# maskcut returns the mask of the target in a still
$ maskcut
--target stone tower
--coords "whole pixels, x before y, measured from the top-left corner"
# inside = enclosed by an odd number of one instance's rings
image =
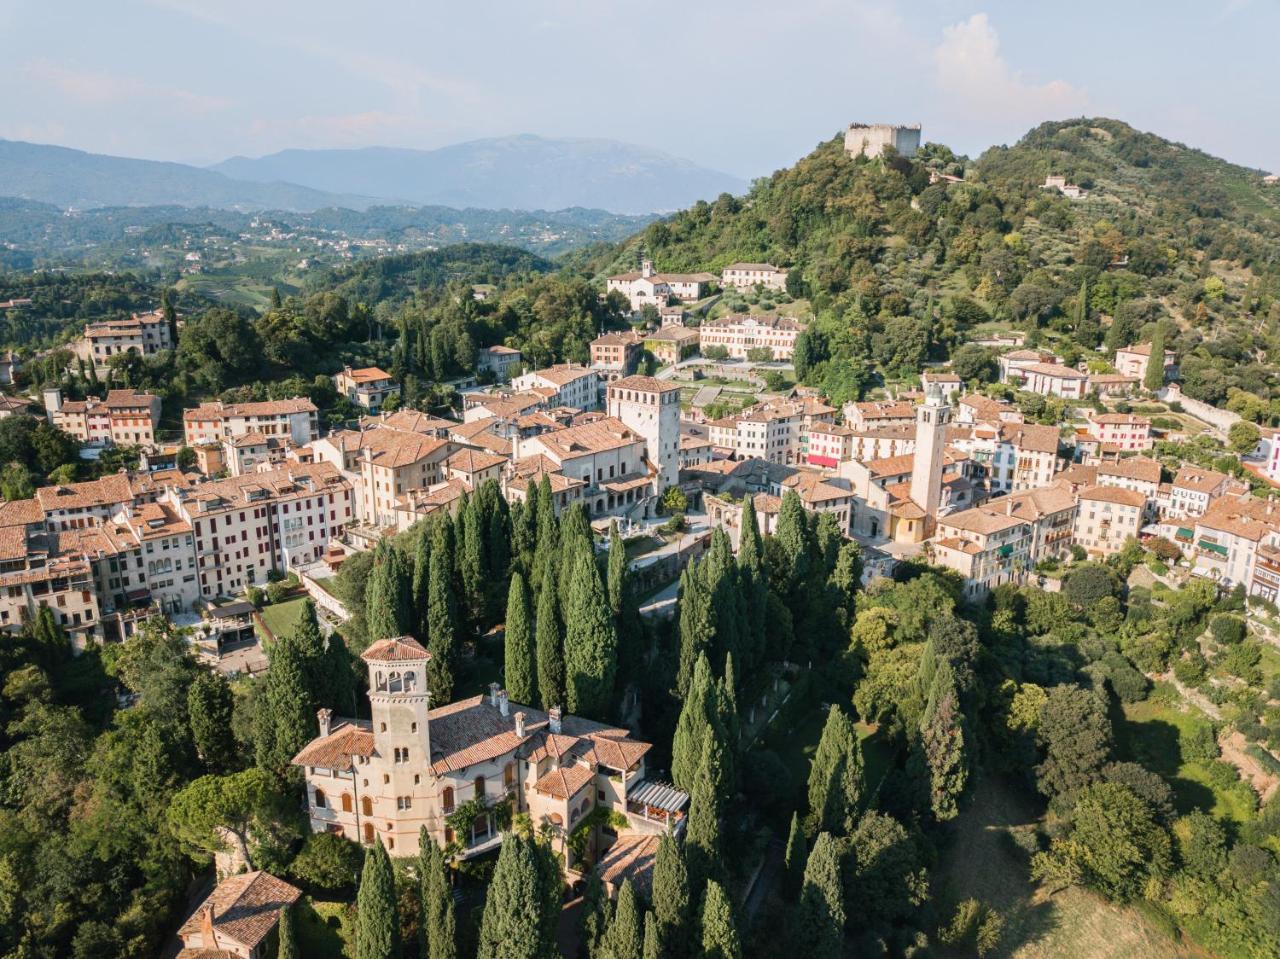
[[[680,405],[680,388],[678,384],[644,376],[628,376],[610,383],[607,389],[607,412],[645,439],[647,460],[658,470],[659,494],[679,482]]]
[[[391,771],[393,791],[383,788],[388,795],[409,795],[413,793],[414,773],[430,768],[429,698],[426,670],[431,655],[410,635],[375,642],[361,655],[368,668],[369,696],[376,753]]]
[[[925,402],[916,409],[916,436],[913,466],[910,484],[910,499],[926,513],[924,524],[926,535],[931,535],[940,508],[946,427],[950,419],[950,409],[943,401],[940,388],[932,383],[927,392]]]

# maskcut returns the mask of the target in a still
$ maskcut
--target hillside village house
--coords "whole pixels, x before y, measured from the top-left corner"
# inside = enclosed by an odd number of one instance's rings
[[[132,352],[140,356],[150,356],[174,348],[170,327],[161,310],[136,314],[124,320],[109,320],[88,324],[85,329],[83,347],[78,351],[85,360],[91,361],[98,370],[107,370],[109,358]]]
[[[487,373],[492,374],[493,379],[498,382],[504,382],[510,379],[514,371],[519,369],[523,358],[520,350],[501,345],[495,345],[478,350],[476,360],[476,373]]]
[[[1006,382],[1020,389],[1046,396],[1051,396],[1071,400],[1081,400],[1087,395],[1089,388],[1089,378],[1087,374],[1069,367],[1056,364],[1034,363],[1011,370]]]
[[[733,314],[714,321],[706,321],[699,326],[700,348],[704,355],[711,349],[721,347],[726,349],[729,357],[736,359],[747,359],[749,350],[769,349],[772,360],[792,360],[796,338],[807,329],[807,325],[787,317]]]
[[[1178,519],[1200,517],[1205,513],[1212,501],[1227,494],[1232,482],[1230,477],[1220,472],[1193,466],[1182,466],[1169,486],[1167,503],[1163,505],[1164,516]]]
[[[721,285],[726,288],[750,288],[758,285],[766,289],[782,291],[786,288],[788,271],[767,263],[746,263],[738,262],[725,267],[721,275]]]
[[[1162,469],[1160,462],[1144,457],[1134,456],[1098,463],[1095,469],[1096,485],[1119,487],[1139,492],[1149,501],[1155,501],[1160,493]]]
[[[391,396],[400,396],[400,387],[392,378],[390,374],[377,367],[368,367],[356,369],[347,366],[333,377],[336,391],[350,401],[362,407],[371,414],[376,414]]]
[[[459,448],[454,442],[431,435],[385,426],[374,426],[358,431],[335,431],[311,444],[317,462],[327,464],[340,471],[355,490],[355,519],[371,527],[392,528],[396,525],[397,500],[408,491],[432,487],[443,480],[442,463]]]
[[[1090,419],[1093,434],[1100,441],[1102,454],[1150,450],[1154,444],[1150,418],[1128,413],[1105,413],[1093,415]]]
[[[570,428],[513,441],[514,459],[520,460],[539,455],[553,470],[583,481],[582,499],[593,516],[629,512],[656,494],[659,477],[657,465],[649,463],[647,439],[616,417],[606,416]]]
[[[241,403],[208,402],[184,411],[183,418],[186,443],[190,446],[221,442],[228,437],[236,437],[251,433],[289,438],[299,446],[306,445],[318,435],[318,410],[309,399],[296,397],[291,399]]]
[[[1134,377],[1140,382],[1144,377],[1151,356],[1152,344],[1148,342],[1124,347],[1116,351],[1113,364],[1120,375]],[[1164,371],[1166,379],[1176,364],[1176,353],[1171,350],[1164,350]]]
[[[558,364],[544,369],[527,372],[512,378],[511,387],[517,391],[529,391],[541,395],[547,408],[561,406],[584,410],[593,410],[599,407],[599,375],[596,370],[572,364]]]
[[[644,258],[640,271],[611,276],[606,279],[606,292],[617,291],[627,298],[633,312],[637,312],[647,305],[658,307],[666,306],[673,298],[680,301],[697,301],[703,297],[707,285],[714,282],[717,278],[712,274],[703,272],[688,274],[662,273],[655,272],[652,261]]]
[[[44,399],[49,422],[89,446],[128,445],[155,447],[155,429],[160,420],[161,400],[157,395],[129,389],[109,390],[105,400],[91,395],[82,401],[63,400],[60,388],[44,390]]]
[[[1147,517],[1148,501],[1142,493],[1132,489],[1108,486],[1099,486],[1079,491],[1078,505],[1073,534],[1075,542],[1094,557],[1110,555],[1120,551],[1130,539],[1137,539]]]
[[[700,332],[698,328],[687,328],[681,325],[666,325],[644,337],[643,346],[662,364],[673,364],[697,353],[700,345]]]
[[[591,368],[597,371],[604,381],[609,382],[634,373],[640,361],[644,348],[644,340],[640,334],[632,330],[625,330],[602,334],[591,342],[590,347]]]
[[[626,818],[619,834],[659,834],[682,827],[687,795],[665,784],[647,780],[644,759],[651,745],[630,738],[627,731],[563,713],[558,707],[543,711],[508,701],[505,691],[492,684],[489,693],[430,708],[425,680],[430,654],[411,636],[377,641],[361,655],[368,671],[370,720],[338,719],[328,709],[319,712],[319,735],[292,760],[304,770],[310,826],[314,832],[331,831],[367,845],[380,840],[394,857],[418,855],[420,831],[465,859],[497,847],[513,814],[528,813],[536,830],[548,830],[555,850],[565,856],[565,869],[577,868],[567,844],[568,835],[598,806]]]
[[[176,959],[267,959],[275,954],[276,932],[282,910],[302,899],[301,890],[263,871],[253,871],[229,877],[220,882],[183,925],[178,934],[183,946]]]

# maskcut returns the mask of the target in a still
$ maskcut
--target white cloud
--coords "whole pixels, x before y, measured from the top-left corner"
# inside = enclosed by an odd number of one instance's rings
[[[1085,92],[1062,80],[1035,82],[1009,66],[1001,53],[999,36],[985,13],[976,13],[964,21],[944,28],[942,42],[934,49],[934,63],[939,93],[951,110],[959,114],[955,119],[974,123],[988,128],[1022,130],[1046,120],[1084,114],[1088,110],[1089,98]]]

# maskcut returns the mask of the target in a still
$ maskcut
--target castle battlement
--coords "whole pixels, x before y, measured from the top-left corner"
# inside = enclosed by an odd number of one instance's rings
[[[863,155],[869,158],[881,157],[886,146],[892,146],[900,156],[912,157],[921,145],[921,124],[906,125],[851,123],[845,132],[845,151],[852,157]]]

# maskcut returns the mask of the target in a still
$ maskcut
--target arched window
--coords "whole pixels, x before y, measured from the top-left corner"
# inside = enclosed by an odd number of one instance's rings
[[[485,777],[481,776],[477,776],[474,781],[475,797],[479,799],[484,798],[486,786]]]
[[[352,796],[348,793],[344,793],[341,797],[341,806],[343,812],[353,812]]]
[[[407,671],[404,675],[404,690],[407,692],[411,692],[416,691],[416,675],[414,671]]]
[[[373,811],[371,797],[366,796],[361,798],[361,810],[363,815],[367,816],[372,815]]]
[[[576,822],[580,816],[580,812],[576,809],[573,809],[570,814],[570,823]]]
[[[401,674],[397,671],[392,671],[389,676],[389,680],[388,691],[394,693],[402,691],[402,681]]]
[[[324,792],[319,788],[314,789],[314,806],[319,809],[326,808],[326,798]]]
[[[515,781],[515,766],[514,762],[509,762],[504,766],[503,777],[504,786],[511,787]]]
[[[559,826],[563,825],[563,817],[558,813],[552,812],[548,817],[549,821],[554,825]]]
[[[445,787],[442,794],[442,806],[444,813],[448,814],[453,812],[455,807],[454,792],[453,787]]]
[[[584,798],[579,810],[579,815],[585,815],[589,811],[590,805],[590,798]]]
[[[375,835],[374,826],[370,823],[365,823],[363,828],[364,836],[364,842],[370,844],[374,843]]]
[[[380,671],[375,672],[375,688],[380,691],[385,691],[387,687],[385,675]]]

